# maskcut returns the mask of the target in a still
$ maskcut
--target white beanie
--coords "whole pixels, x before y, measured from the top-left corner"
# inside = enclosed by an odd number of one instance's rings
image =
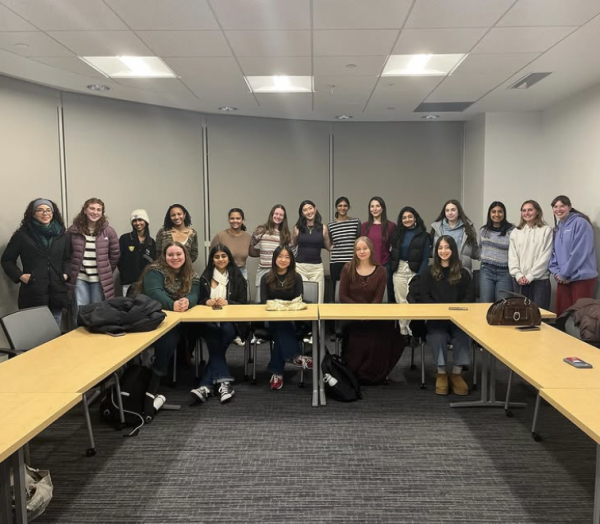
[[[148,226],[150,223],[148,215],[145,209],[138,209],[134,210],[131,214],[130,222],[134,222],[132,221],[138,219],[144,220]]]

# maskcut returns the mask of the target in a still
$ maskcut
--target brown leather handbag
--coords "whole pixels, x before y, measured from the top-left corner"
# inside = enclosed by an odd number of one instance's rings
[[[525,296],[516,293],[505,291],[504,293],[513,295],[506,299],[501,299],[492,304],[488,310],[486,317],[488,324],[492,325],[511,326],[537,326],[541,324],[541,314],[538,306]]]

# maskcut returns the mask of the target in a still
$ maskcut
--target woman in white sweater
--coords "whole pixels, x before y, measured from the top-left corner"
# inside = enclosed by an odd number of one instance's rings
[[[521,207],[521,221],[517,228],[513,230],[510,237],[509,254],[509,271],[514,280],[514,290],[530,298],[535,304],[544,309],[548,309],[550,304],[551,288],[549,277],[549,262],[552,252],[553,230],[543,221],[543,212],[539,204],[533,200],[526,200]]]

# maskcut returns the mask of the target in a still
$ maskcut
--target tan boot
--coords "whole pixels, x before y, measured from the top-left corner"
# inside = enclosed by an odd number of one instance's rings
[[[456,374],[452,373],[450,376],[450,381],[452,388],[454,394],[462,396],[465,396],[469,394],[469,389],[467,384],[463,378],[461,374]]]
[[[436,380],[435,393],[439,395],[448,395],[449,391],[448,374],[446,373],[437,373]]]

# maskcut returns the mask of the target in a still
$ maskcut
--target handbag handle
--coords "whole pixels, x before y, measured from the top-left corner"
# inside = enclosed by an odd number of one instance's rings
[[[514,292],[512,291],[504,290],[500,290],[499,294],[500,293],[503,293],[507,295],[519,298],[523,298],[525,305],[527,305],[531,304],[531,300],[527,297],[519,293]],[[506,298],[502,298],[503,301],[506,301]]]

